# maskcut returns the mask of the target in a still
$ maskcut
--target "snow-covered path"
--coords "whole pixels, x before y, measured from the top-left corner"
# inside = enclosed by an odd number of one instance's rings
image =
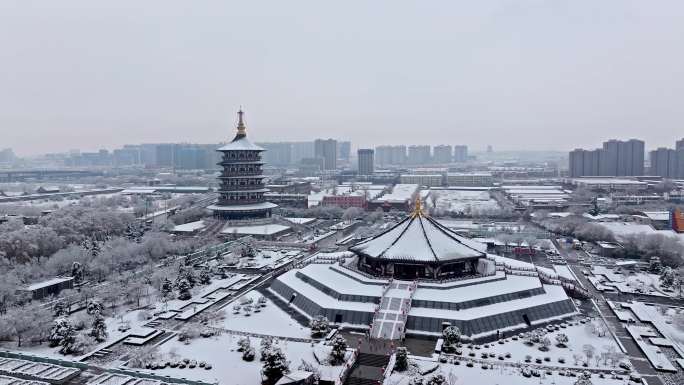
[[[411,305],[411,301],[416,289],[416,282],[404,281],[396,281],[392,280],[384,293],[374,316],[371,332],[372,338],[391,339],[401,339],[405,332],[405,322]]]

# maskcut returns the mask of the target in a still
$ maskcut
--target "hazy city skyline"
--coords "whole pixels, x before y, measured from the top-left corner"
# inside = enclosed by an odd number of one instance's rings
[[[126,143],[186,142],[211,143],[232,139],[238,106],[244,105],[249,137],[258,142],[309,140],[328,137],[351,141],[355,147],[370,148],[382,144],[467,144],[474,152],[492,144],[495,150],[529,149],[566,151],[576,147],[589,148],[609,138],[645,140],[647,150],[670,145],[682,136],[681,101],[684,95],[684,54],[680,46],[684,31],[684,2],[669,1],[654,3],[619,1],[533,2],[497,1],[457,4],[453,2],[348,2],[337,4],[314,2],[244,2],[116,1],[96,2],[75,0],[58,2],[5,1],[0,4],[0,148],[12,147],[19,156],[79,149],[117,148]]]

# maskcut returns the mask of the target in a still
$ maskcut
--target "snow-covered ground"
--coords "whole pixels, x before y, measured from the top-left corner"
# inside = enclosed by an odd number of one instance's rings
[[[209,338],[198,338],[193,340],[187,345],[176,338],[170,340],[159,346],[158,351],[163,359],[175,360],[187,358],[198,362],[203,361],[212,365],[212,369],[207,370],[203,368],[167,368],[154,370],[138,369],[160,375],[165,375],[193,380],[198,380],[225,385],[261,385],[261,372],[262,364],[259,360],[259,350],[261,338],[250,338],[251,345],[257,352],[257,356],[254,361],[249,362],[242,360],[242,353],[237,351],[237,342],[241,336],[225,333],[221,335]],[[323,378],[338,378],[344,366],[331,366],[318,364],[314,355],[314,350],[323,351],[328,347],[312,347],[312,343],[307,343],[279,340],[278,345],[283,351],[290,362],[289,369],[295,371],[304,359],[319,369]]]
[[[238,268],[247,268],[260,269],[268,267],[275,268],[287,263],[301,255],[301,250],[291,250],[267,248],[262,248],[257,251],[255,258],[242,257],[238,257],[234,255],[226,257],[226,262]]]
[[[584,357],[583,349],[585,345],[592,345],[595,349],[595,355],[599,356],[602,351],[620,351],[620,347],[609,332],[600,337],[597,333],[593,333],[591,323],[584,324],[576,321],[560,324],[567,327],[562,327],[557,331],[545,331],[544,335],[550,339],[551,343],[548,351],[539,351],[540,344],[528,345],[523,339],[514,340],[508,337],[503,344],[495,343],[488,344],[489,347],[480,346],[480,349],[472,349],[476,354],[475,358],[480,358],[483,352],[492,352],[497,356],[504,355],[504,362],[525,363],[526,356],[531,356],[533,361],[538,358],[544,360],[547,356],[551,361],[544,361],[544,364],[569,368],[582,366],[575,364],[574,355],[578,354]],[[564,348],[556,346],[556,336],[562,333],[568,336],[568,342]],[[614,368],[610,363],[606,364],[599,362],[597,366],[596,360],[591,360],[589,368]],[[607,327],[602,320],[596,318],[593,322],[600,326],[607,332]],[[462,356],[468,356],[471,350],[464,347]],[[511,353],[510,359],[505,357],[506,353]],[[561,358],[566,362],[559,362]]]
[[[469,368],[463,361],[458,365],[450,363],[437,363],[433,360],[421,357],[411,357],[415,367],[402,373],[394,372],[384,381],[384,385],[409,385],[413,375],[421,377],[427,380],[432,376],[439,373],[445,377],[450,385],[469,385],[473,384],[482,385],[533,385],[537,384],[558,385],[572,385],[577,381],[577,377],[564,376],[555,371],[550,374],[542,370],[539,377],[524,377],[519,368],[494,363],[494,368],[484,369],[477,364]],[[600,378],[593,374],[590,381],[594,385],[621,385],[625,383],[625,379]],[[415,372],[426,372],[437,366],[436,370],[425,375],[421,375]]]
[[[173,231],[174,232],[190,232],[198,231],[202,229],[206,226],[203,220],[198,220],[200,221],[191,222],[179,225],[174,226]]]
[[[281,337],[304,338],[310,338],[310,329],[301,325],[267,298],[265,307],[259,307],[259,312],[252,312],[249,316],[241,309],[239,313],[235,314],[232,306],[225,308],[226,315],[222,327],[229,330],[259,334],[263,334]],[[253,300],[253,308],[255,308],[257,301],[262,295],[255,291],[250,291],[240,298],[248,298]],[[241,300],[237,300],[235,304],[241,303]]]
[[[296,224],[305,225],[310,224],[316,221],[318,219],[314,218],[308,218],[290,217],[285,217],[284,219],[288,221]]]
[[[604,288],[609,287],[615,288],[621,292],[626,293],[638,294],[656,296],[669,296],[659,289],[659,275],[638,272],[627,275],[608,267],[598,265],[592,267],[591,271],[594,276],[590,280],[595,287],[598,285]]]
[[[266,224],[262,225],[240,226],[227,226],[220,232],[224,234],[249,235],[256,235],[269,236],[283,232],[287,231],[290,227],[285,225],[277,224]]]
[[[497,201],[491,198],[488,191],[448,190],[450,189],[431,189],[431,194],[432,198],[428,204],[432,204],[436,198],[436,207],[438,211],[457,213],[464,213],[468,214],[498,210],[500,207]]]

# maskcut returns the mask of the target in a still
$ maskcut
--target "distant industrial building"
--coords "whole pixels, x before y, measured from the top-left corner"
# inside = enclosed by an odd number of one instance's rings
[[[372,175],[374,171],[374,149],[360,149],[357,151],[358,161],[358,173],[361,175]]]

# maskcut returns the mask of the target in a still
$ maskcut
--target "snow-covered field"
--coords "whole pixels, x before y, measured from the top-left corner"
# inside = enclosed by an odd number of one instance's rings
[[[504,355],[504,362],[525,363],[526,356],[532,356],[532,363],[538,358],[544,359],[548,357],[551,361],[543,361],[544,364],[562,367],[574,368],[581,367],[582,363],[576,364],[574,358],[576,354],[586,358],[583,350],[585,345],[594,345],[596,357],[605,351],[620,351],[620,348],[610,333],[606,333],[600,337],[598,333],[593,333],[590,323],[583,324],[576,321],[562,323],[567,326],[556,331],[548,332],[544,334],[552,342],[547,351],[539,351],[540,344],[528,345],[523,339],[514,340],[507,338],[508,342],[501,343],[490,343],[488,348],[483,346],[479,349],[472,350],[476,355],[474,358],[480,358],[483,352],[493,352],[498,359],[498,355]],[[613,364],[590,360],[589,368],[613,368]],[[556,336],[561,333],[567,335],[568,341],[565,347],[556,347]],[[592,321],[607,331],[607,326],[599,319]],[[463,356],[468,356],[471,350],[463,347]],[[510,359],[505,357],[506,353],[511,353]],[[566,362],[559,362],[560,358]]]
[[[225,385],[261,385],[261,372],[262,365],[258,357],[261,338],[250,338],[251,346],[257,350],[257,356],[254,361],[249,362],[242,360],[242,353],[237,351],[237,342],[241,336],[225,333],[221,335],[209,338],[198,338],[193,340],[187,345],[176,338],[171,339],[160,346],[158,351],[162,359],[182,359],[186,358],[211,364],[213,368],[208,370],[197,367],[192,369],[188,368],[183,369],[167,367],[163,369],[151,370],[139,369],[159,375],[165,375],[193,380],[198,380]],[[279,340],[278,345],[283,351],[290,362],[289,369],[295,371],[304,359],[319,369],[323,378],[338,378],[344,366],[331,366],[318,364],[314,355],[314,350],[325,351],[327,347],[316,346],[312,347],[312,343],[307,343]]]
[[[591,281],[595,286],[612,287],[624,293],[641,294],[655,296],[669,296],[661,291],[659,285],[659,276],[655,274],[650,274],[639,272],[627,275],[607,267],[598,265],[592,267],[591,272],[595,277]]]
[[[287,263],[301,255],[301,250],[279,250],[268,248],[260,248],[257,252],[254,258],[245,257],[229,256],[226,257],[226,262],[238,268],[246,268],[261,269],[266,267],[275,268]]]
[[[486,212],[501,209],[496,200],[491,198],[488,191],[475,191],[459,190],[431,189],[432,202],[436,198],[436,207],[438,211],[458,213],[472,214],[482,212]]]
[[[265,307],[260,307],[258,312],[252,312],[249,316],[241,309],[239,313],[235,314],[232,305],[225,308],[226,315],[222,327],[229,330],[259,334],[263,334],[282,337],[303,338],[310,338],[310,329],[301,325],[267,298]],[[261,294],[255,291],[250,291],[240,298],[249,298],[253,300],[253,304],[256,304]],[[237,299],[236,304],[242,302]]]
[[[384,385],[409,385],[412,375],[416,375],[428,380],[432,376],[439,373],[445,377],[450,385],[469,385],[473,384],[482,385],[532,385],[536,384],[561,385],[572,385],[577,381],[577,377],[573,377],[561,375],[556,371],[549,373],[541,371],[539,377],[524,377],[519,368],[494,363],[494,368],[484,369],[479,364],[469,368],[462,362],[458,365],[450,363],[437,363],[433,360],[420,357],[412,357],[412,362],[417,366],[402,373],[394,372],[384,381]],[[590,382],[594,385],[621,385],[625,383],[624,379],[615,379],[603,378],[593,375]],[[417,374],[418,370],[424,372],[431,369],[437,365],[436,371],[423,375]]]

